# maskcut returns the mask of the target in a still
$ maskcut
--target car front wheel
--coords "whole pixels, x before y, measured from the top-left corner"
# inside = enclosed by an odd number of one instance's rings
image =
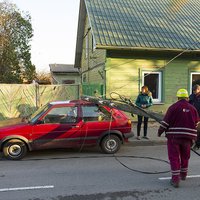
[[[110,154],[115,153],[120,149],[121,143],[120,138],[115,135],[106,135],[108,136],[104,137],[101,143],[101,148],[104,153]]]
[[[23,141],[16,139],[12,139],[8,141],[4,144],[3,149],[3,153],[5,158],[12,160],[17,160],[21,159],[25,156],[27,152],[27,148],[25,143]]]

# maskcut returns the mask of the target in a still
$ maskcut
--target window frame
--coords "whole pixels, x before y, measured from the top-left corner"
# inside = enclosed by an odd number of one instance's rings
[[[158,74],[158,97],[157,99],[153,98],[153,103],[161,103],[162,101],[162,89],[161,91],[162,87],[162,72],[160,71],[156,71],[152,72],[152,71],[143,70],[142,73],[142,87],[144,84],[144,74],[149,74],[147,75],[152,74]]]
[[[189,91],[191,95],[193,91],[192,90],[192,75],[198,75],[199,74],[200,76],[200,72],[190,72],[190,80]]]
[[[107,122],[114,121],[113,116],[112,118],[111,113],[102,106],[92,105],[83,105],[81,106],[82,112],[82,117],[85,122]],[[95,115],[85,115],[85,113],[91,114],[89,113],[91,112],[85,112],[85,110],[83,109],[89,110],[89,106],[91,109],[92,107],[98,110],[92,110],[93,114],[95,113]],[[103,118],[101,119],[101,121],[99,117]],[[94,111],[96,112],[93,112]]]
[[[78,117],[78,107],[73,105],[74,106],[68,105],[66,106],[52,106],[48,111],[42,118],[44,124],[66,124],[77,123]],[[57,121],[53,121],[45,122],[46,121],[45,118],[49,119],[53,117],[56,118]],[[75,115],[73,116],[68,114],[73,110],[74,111],[75,109]],[[62,123],[62,119],[64,120]]]

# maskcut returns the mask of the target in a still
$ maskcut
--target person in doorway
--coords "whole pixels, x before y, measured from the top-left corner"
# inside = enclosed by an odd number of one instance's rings
[[[196,108],[200,118],[200,85],[197,84],[193,86],[193,92],[189,97],[189,103],[193,105]],[[197,139],[195,143],[192,148],[195,149],[195,150],[200,148],[200,127],[198,128],[197,129]],[[200,119],[199,120],[200,122]]]
[[[135,104],[139,107],[143,109],[145,109],[153,105],[152,94],[148,89],[148,87],[146,86],[142,86],[141,91],[136,100]],[[140,140],[140,136],[141,126],[143,118],[143,116],[138,115],[137,132],[137,139]],[[150,139],[147,136],[148,121],[148,117],[144,117],[144,133],[143,138],[146,139]]]
[[[189,103],[193,105],[197,110],[200,117],[200,85],[197,84],[193,86],[193,92],[189,97]]]
[[[158,130],[158,136],[160,137],[163,132],[165,132],[167,139],[168,157],[170,162],[172,177],[170,181],[171,185],[177,188],[179,185],[180,179],[185,181],[187,174],[190,155],[190,148],[197,136],[197,132],[196,128],[198,121],[198,113],[195,107],[191,105],[188,101],[188,94],[187,90],[183,89],[179,89],[177,92],[178,101],[169,107],[160,126]]]

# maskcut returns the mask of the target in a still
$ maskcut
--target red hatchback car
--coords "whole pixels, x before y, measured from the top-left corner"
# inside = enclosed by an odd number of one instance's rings
[[[84,146],[90,146],[99,145],[104,153],[115,153],[120,149],[120,145],[126,141],[128,141],[128,138],[133,136],[130,119],[121,111],[103,106],[96,105],[87,101],[79,100],[73,100],[71,101],[62,101],[49,103],[41,108],[33,114],[27,122],[25,122],[0,128],[0,148],[4,156],[8,159],[18,160],[24,157],[28,151],[43,149],[62,148],[74,147],[81,148]]]

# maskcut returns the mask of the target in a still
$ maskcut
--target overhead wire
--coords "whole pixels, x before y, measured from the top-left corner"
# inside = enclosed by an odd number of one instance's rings
[[[122,162],[119,158],[119,156],[116,156],[114,152],[113,155],[113,156],[118,163],[122,166],[126,168],[131,171],[140,173],[145,174],[159,174],[166,173],[170,172],[170,170],[164,171],[158,171],[160,172],[156,171],[157,172],[144,171],[132,168]],[[159,161],[158,160],[166,163],[169,164],[169,162],[164,160],[159,159],[151,157],[137,156],[129,156],[129,158],[135,158],[146,159],[155,160]],[[132,104],[131,100],[126,98],[126,97],[115,92],[112,92],[116,94],[120,97],[120,98],[122,102],[127,103],[128,100],[128,104],[129,104],[133,105]],[[111,130],[110,129],[109,132],[109,134],[111,134]],[[111,127],[111,124],[109,127],[109,130]],[[112,100],[112,93],[111,95],[110,94]]]
[[[176,59],[185,53],[189,51],[191,51],[192,47],[189,47],[185,49],[179,53],[171,59],[165,64],[164,65],[159,67],[154,70],[149,71],[149,73],[148,73],[143,77],[146,77],[150,75],[151,73],[156,72],[161,69],[165,67],[175,60]],[[125,87],[131,83],[128,83],[126,84],[114,89],[112,92],[118,91],[119,90]],[[123,65],[124,64],[132,62],[132,61],[136,59],[132,59],[131,61],[128,61],[124,63],[120,64],[119,66]],[[191,45],[195,45],[200,43],[200,41],[196,41],[198,42],[195,42]],[[111,68],[107,70],[110,70],[112,68],[116,67],[117,66],[119,65],[114,65],[115,66],[109,67]],[[105,94],[101,95],[102,98],[107,96],[105,95],[107,94]],[[141,78],[137,79],[134,81],[141,81]],[[193,51],[195,51],[194,49]]]
[[[182,52],[178,54],[170,60],[164,65],[163,66],[158,68],[156,70],[150,71],[152,72],[156,71],[167,66],[167,65],[173,61],[177,58],[179,57],[190,49],[191,48],[188,48],[182,51]],[[140,172],[143,173],[150,174],[149,172],[145,172],[138,170],[131,169],[131,168],[127,166],[118,159],[119,156],[115,156],[115,154],[113,154],[113,155],[118,162],[123,166],[132,171]],[[111,93],[113,93],[118,90],[128,85],[127,83],[126,85],[124,85],[116,89]],[[85,134],[85,138],[80,149],[80,153],[81,152],[85,142],[87,135],[86,136]],[[109,136],[111,133],[111,123],[110,121],[109,130]],[[154,159],[156,158],[152,158],[150,157],[147,159]],[[167,172],[163,172],[161,173],[166,173],[170,171],[165,171]],[[146,75],[145,76],[145,77],[149,75],[150,73]],[[28,97],[26,95],[26,98],[22,98],[25,99]],[[125,98],[127,97],[123,97],[122,96],[120,97]],[[131,61],[133,60],[129,61],[129,62],[133,62]],[[141,79],[137,79],[138,81]],[[146,157],[142,157],[140,158],[144,158]],[[48,91],[47,91],[45,92],[50,92]],[[165,161],[163,162],[168,162],[166,161]],[[4,104],[7,102],[3,103]],[[87,130],[86,133],[87,134]],[[15,100],[16,102],[16,99]]]

